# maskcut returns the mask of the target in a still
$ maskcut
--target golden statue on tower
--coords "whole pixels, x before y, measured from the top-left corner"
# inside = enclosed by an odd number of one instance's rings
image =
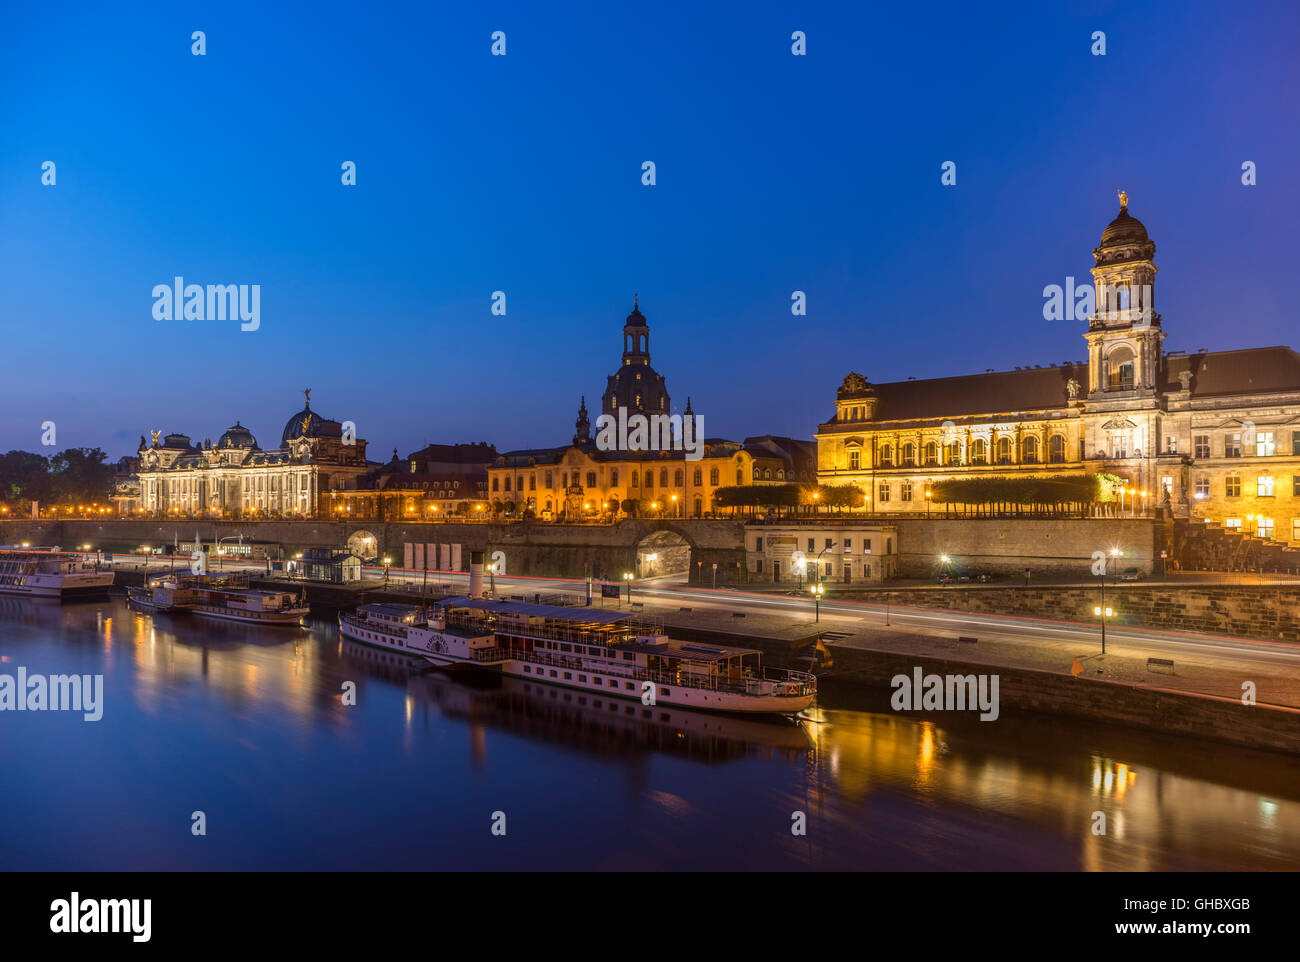
[[[1121,205],[1121,209],[1126,210],[1128,203],[1128,195],[1122,188],[1118,194]]]

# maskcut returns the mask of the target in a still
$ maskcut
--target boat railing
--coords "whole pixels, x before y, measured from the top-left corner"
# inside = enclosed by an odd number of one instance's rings
[[[478,618],[448,615],[446,619],[446,625],[487,633],[492,632],[594,646],[604,646],[611,643],[629,640],[637,634],[633,626],[621,626],[613,631],[571,626],[564,624],[539,624],[519,619],[501,618]]]
[[[633,681],[650,681],[660,685],[719,691],[754,693],[766,682],[786,686],[786,695],[806,695],[816,692],[816,678],[809,673],[783,669],[745,669],[737,675],[696,673],[681,669],[675,671],[653,670],[612,662],[605,664],[595,664],[576,657],[503,648],[481,649],[471,656],[476,660],[492,660],[513,659],[536,665],[610,676]]]

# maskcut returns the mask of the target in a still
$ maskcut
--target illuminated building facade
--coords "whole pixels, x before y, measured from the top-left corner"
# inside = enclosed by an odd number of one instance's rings
[[[311,410],[309,396],[304,408],[286,422],[278,449],[261,449],[251,432],[237,422],[223,433],[215,446],[210,439],[196,446],[187,435],[155,433],[151,444],[142,437],[139,449],[140,510],[148,514],[223,517],[311,517],[321,513],[328,491],[356,488],[367,473],[366,442],[351,435],[340,422],[323,418]]]
[[[1094,290],[1116,292],[1113,297],[1098,296],[1085,336],[1087,360],[962,376],[873,384],[851,372],[838,389],[834,416],[818,428],[818,480],[824,484],[852,484],[863,488],[875,513],[925,513],[928,485],[935,480],[984,476],[1107,473],[1123,479],[1123,513],[1150,514],[1161,510],[1174,517],[1199,517],[1280,541],[1300,541],[1300,354],[1282,346],[1189,354],[1165,351],[1163,319],[1155,309],[1155,245],[1122,196],[1120,213],[1105,229],[1094,253]]]

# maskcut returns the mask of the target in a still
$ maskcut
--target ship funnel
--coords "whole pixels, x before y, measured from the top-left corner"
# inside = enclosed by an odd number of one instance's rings
[[[468,596],[472,598],[484,598],[483,578],[484,568],[484,551],[473,551],[471,554],[469,587]]]

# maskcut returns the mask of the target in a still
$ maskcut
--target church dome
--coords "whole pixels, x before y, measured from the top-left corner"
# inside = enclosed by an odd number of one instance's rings
[[[281,448],[287,447],[290,440],[305,437],[313,438],[320,437],[338,438],[342,436],[342,426],[339,422],[325,418],[310,409],[309,402],[303,409],[295,414],[287,421],[281,437]]]
[[[1126,204],[1121,209],[1117,217],[1109,223],[1102,233],[1100,247],[1104,248],[1147,243],[1149,239],[1146,229],[1142,222],[1129,214]]]
[[[286,446],[290,440],[302,437],[315,437],[320,436],[324,422],[322,418],[314,412],[308,406],[289,418],[282,433],[281,446]]]
[[[249,430],[237,423],[225,431],[218,441],[217,447],[221,449],[237,448],[242,449],[256,449],[257,445],[256,440]]]

